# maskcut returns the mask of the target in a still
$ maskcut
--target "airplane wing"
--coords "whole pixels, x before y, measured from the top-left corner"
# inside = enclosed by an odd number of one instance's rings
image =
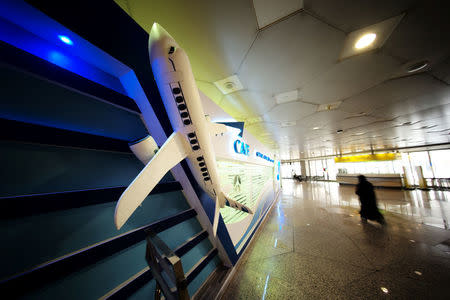
[[[127,220],[153,189],[167,172],[189,155],[192,151],[182,134],[174,132],[159,150],[123,193],[120,198],[116,206],[114,219],[117,229],[120,229]]]

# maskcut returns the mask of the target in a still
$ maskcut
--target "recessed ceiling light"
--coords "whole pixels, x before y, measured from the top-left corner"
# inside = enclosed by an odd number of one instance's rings
[[[236,75],[233,75],[218,81],[214,82],[215,86],[225,95],[238,91],[243,89],[243,86],[239,79]]]
[[[335,102],[326,104],[320,104],[317,108],[317,112],[326,111],[336,110],[340,105],[342,102],[343,101],[339,101]]]
[[[376,34],[374,33],[366,33],[360,38],[358,40],[355,44],[355,48],[358,49],[362,49],[367,47],[373,43],[376,38]]]
[[[314,127],[311,129],[316,130],[320,129],[320,127]]]

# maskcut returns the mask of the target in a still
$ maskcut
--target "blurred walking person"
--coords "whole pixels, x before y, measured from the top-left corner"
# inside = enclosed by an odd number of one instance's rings
[[[360,204],[361,208],[360,213],[361,218],[364,223],[368,220],[373,220],[383,225],[387,224],[386,223],[382,214],[379,212],[376,201],[376,197],[373,185],[368,181],[364,175],[359,175],[358,178],[359,183],[357,184],[355,193],[359,196]]]

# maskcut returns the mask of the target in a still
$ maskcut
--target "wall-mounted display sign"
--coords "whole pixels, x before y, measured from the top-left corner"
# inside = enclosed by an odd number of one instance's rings
[[[257,151],[256,154],[256,156],[266,160],[273,163],[274,161],[274,160],[270,158],[270,157],[261,153]]]
[[[234,151],[239,154],[243,154],[244,155],[249,156],[250,152],[250,146],[242,141],[240,140],[235,140],[234,145]]]
[[[397,153],[385,153],[381,154],[377,154],[359,155],[353,156],[335,157],[335,163],[339,163],[358,162],[378,161],[382,161],[397,160],[401,159],[401,155]]]

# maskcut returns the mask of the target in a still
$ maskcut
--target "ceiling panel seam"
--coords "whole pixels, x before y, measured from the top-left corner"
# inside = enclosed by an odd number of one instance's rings
[[[292,17],[304,11],[302,8],[300,9],[295,11],[281,18],[276,20],[273,22],[262,27],[257,30],[262,31],[266,29],[267,29],[272,26],[287,20]]]
[[[349,32],[346,31],[333,24],[329,22],[324,18],[318,15],[317,14],[306,9],[303,9],[304,12],[310,16],[325,24],[330,27],[343,33],[347,35]]]
[[[358,96],[370,90],[388,82],[401,79],[405,77],[414,76],[420,75],[422,73],[417,73],[419,74],[413,74],[405,76],[392,78],[389,78],[380,82],[365,89],[352,95],[342,99],[339,101],[345,102],[345,101],[357,96]],[[350,113],[351,112],[346,111],[343,109],[341,109],[342,111]]]
[[[449,86],[450,84],[448,83],[444,80],[440,78],[434,74],[429,71],[425,72],[425,73],[430,76],[434,79],[441,83],[442,83],[447,86]]]
[[[246,59],[249,53],[253,46],[259,35],[260,31],[258,30],[256,33],[254,38],[248,49],[245,53],[236,71],[236,74],[239,74],[240,71],[242,66]]]
[[[380,52],[387,56],[388,56],[402,64],[404,64],[408,62],[408,59],[401,57],[397,55],[395,55],[389,52],[385,47],[380,47],[382,48],[378,49]]]

